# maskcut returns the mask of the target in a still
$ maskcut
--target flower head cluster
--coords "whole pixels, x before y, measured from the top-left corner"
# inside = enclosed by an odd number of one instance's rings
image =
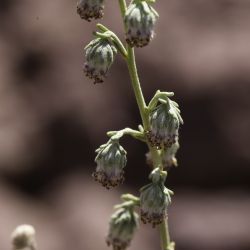
[[[140,193],[140,204],[141,220],[145,223],[151,223],[154,228],[157,224],[161,224],[166,216],[167,212],[167,206],[170,204],[171,200],[170,195],[173,193],[165,187],[164,184],[166,176],[165,172],[161,171],[157,168],[158,169],[153,170],[149,178],[153,181],[149,184],[141,188]]]
[[[114,213],[111,217],[109,225],[109,232],[106,241],[109,247],[111,244],[113,248],[115,250],[124,250],[129,246],[132,239],[136,230],[138,227],[138,217],[137,213],[134,212],[132,207],[123,207],[125,208],[121,208]]]
[[[108,39],[104,38],[96,38],[88,44],[85,48],[86,58],[86,62],[84,66],[84,71],[87,77],[91,78],[89,79],[94,79],[94,83],[102,83],[104,80],[108,71],[112,64],[114,60],[117,50],[109,41]]]
[[[148,44],[152,39],[154,35],[154,26],[158,16],[157,12],[145,1],[135,1],[130,4],[130,5],[127,10],[125,16],[125,23],[127,28],[126,35],[126,40],[131,47],[142,47],[148,45]]]
[[[97,164],[96,170],[93,174],[93,177],[105,187],[109,189],[116,186],[120,184],[124,181],[124,170],[123,170],[127,163],[126,152],[122,146],[120,146],[119,142],[110,140],[109,142],[103,145],[102,145],[96,150],[97,154],[95,161]]]
[[[79,1],[77,4],[77,12],[83,20],[84,19],[88,21],[91,21],[91,19],[98,19],[103,17],[104,4],[104,0],[79,0]]]
[[[177,142],[179,133],[179,128],[183,121],[180,115],[180,111],[177,103],[172,101],[169,98],[168,101],[159,105],[151,112],[150,117],[150,130],[148,133],[148,138],[152,146],[154,146],[158,148],[168,148],[172,146],[173,144]]]

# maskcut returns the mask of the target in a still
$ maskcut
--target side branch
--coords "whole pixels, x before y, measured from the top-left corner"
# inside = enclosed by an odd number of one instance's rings
[[[168,97],[170,97],[174,96],[174,93],[172,92],[162,92],[159,90],[158,90],[153,97],[149,103],[147,108],[150,112],[152,110],[156,107],[158,100],[159,102],[159,99],[167,100]]]
[[[146,139],[144,133],[136,130],[134,130],[130,128],[126,128],[118,131],[111,131],[107,132],[107,134],[110,138],[111,136],[111,140],[118,140],[125,135],[129,135],[136,139],[137,139],[143,142],[146,142]]]

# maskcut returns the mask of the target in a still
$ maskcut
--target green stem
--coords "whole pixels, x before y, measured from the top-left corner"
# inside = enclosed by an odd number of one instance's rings
[[[119,4],[121,13],[122,14],[122,18],[124,18],[126,11],[127,7],[126,2],[125,0],[119,0]]]
[[[160,98],[161,99],[168,100],[168,97],[170,97],[174,96],[174,93],[172,92],[162,92],[158,90],[155,94],[151,100],[148,105],[148,111],[149,111],[153,110],[156,106]]]
[[[159,228],[160,228],[161,244],[162,250],[168,250],[168,246],[169,246],[171,242],[170,243],[170,238],[168,228],[168,224],[166,220],[163,222],[162,222]]]
[[[115,209],[126,208],[130,208],[135,206],[139,206],[140,205],[140,201],[138,200],[128,200],[130,201],[125,201],[122,203],[114,206]]]
[[[110,31],[107,27],[100,23],[97,23],[96,26],[100,31],[105,32]]]
[[[123,194],[121,197],[122,200],[127,201],[132,201],[136,204],[139,205],[140,203],[140,198],[135,196],[131,194]]]
[[[142,91],[140,85],[139,77],[138,76],[136,64],[135,60],[134,49],[129,46],[127,46],[127,64],[131,79],[133,88],[140,113],[143,123],[144,128],[147,129],[148,129],[148,118],[147,120],[145,109],[146,109],[146,105]],[[125,15],[127,9],[126,2],[125,0],[119,0],[120,9],[123,20]],[[123,21],[124,25],[125,27],[125,23]],[[126,26],[125,29],[126,31]]]
[[[135,58],[134,49],[127,45],[127,56],[126,61],[130,76],[133,89],[139,109],[141,118],[143,123],[144,131],[148,131],[150,129],[149,124],[149,114],[147,105],[146,105],[144,97],[142,91],[138,74],[137,69]],[[168,226],[166,221],[164,221],[160,226],[160,234],[162,245],[162,250],[174,250],[174,244],[171,243],[169,233]],[[156,148],[152,147],[148,141],[147,140],[147,144],[149,148],[152,157],[154,168],[160,167],[162,171],[163,170],[162,161],[160,153]],[[125,15],[127,7],[126,2],[125,0],[119,0],[120,9],[122,16],[123,20]],[[124,21],[123,21],[125,29],[126,31],[126,26]]]
[[[112,37],[114,41],[114,42],[116,45],[118,49],[125,59],[126,57],[127,59],[127,52],[125,48],[120,40],[116,35],[116,34],[112,32],[111,35],[112,33]]]
[[[103,33],[98,32],[94,32],[94,36],[95,34],[97,37],[109,39],[110,39],[111,44],[113,42],[116,47],[121,54],[126,60],[127,56],[127,52],[124,46],[116,34],[103,25],[102,24],[98,24],[96,25],[102,32]]]
[[[140,140],[144,142],[146,142],[145,136],[144,133],[136,130],[134,130],[130,128],[124,128],[124,129],[117,131],[111,131],[107,132],[107,134],[110,138],[111,136],[111,140],[118,140],[125,135],[129,135],[136,139]]]
[[[146,105],[142,91],[140,84],[139,78],[138,76],[136,64],[135,60],[134,49],[128,46],[127,45],[127,50],[128,54],[127,59],[127,64],[130,75],[131,80],[133,89],[135,94],[136,99],[139,109],[143,124],[145,130],[147,131],[149,128],[149,124],[147,115],[145,111],[146,109]]]
[[[116,47],[118,50],[122,55],[125,59],[127,58],[128,54],[126,50],[118,36],[113,32],[110,30],[106,31],[102,33],[97,31],[93,33],[95,34],[94,35],[98,37],[103,38],[109,39],[111,43],[113,42],[116,46]]]

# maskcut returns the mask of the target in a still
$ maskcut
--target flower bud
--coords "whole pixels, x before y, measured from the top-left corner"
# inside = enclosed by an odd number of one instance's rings
[[[12,240],[13,250],[35,250],[36,248],[35,234],[35,230],[32,226],[28,225],[19,225],[14,231],[11,236]]]
[[[167,213],[167,207],[170,203],[171,201],[170,194],[173,193],[164,186],[164,182],[166,177],[165,173],[160,171],[159,169],[156,169],[151,172],[150,178],[152,181],[151,183],[145,186],[140,189],[140,207],[141,219],[143,223],[151,223],[154,228],[157,224],[161,224],[166,217]]]
[[[181,123],[183,123],[179,110],[176,103],[171,101],[169,99],[167,103],[162,103],[159,105],[151,112],[150,117],[150,131],[147,133],[149,141],[150,141],[151,145],[156,147],[160,149],[163,148],[168,148],[172,146],[178,139],[179,131],[179,127]]]
[[[109,232],[106,241],[108,246],[112,245],[113,249],[116,250],[125,250],[130,244],[135,232],[138,227],[138,215],[133,210],[133,208],[129,207],[131,208],[122,208],[116,211],[111,217],[111,219],[109,225]]]
[[[137,1],[133,3],[131,3],[126,12],[125,17],[125,23],[127,28],[126,35],[126,40],[128,44],[132,47],[134,46],[137,47],[142,47],[148,45],[148,44],[152,39],[154,35],[154,26],[158,16],[157,12],[146,2],[144,1]]]
[[[180,146],[179,145],[178,141],[177,141],[169,148],[164,149],[162,153],[162,159],[164,168],[168,169],[173,166],[177,166],[178,165],[177,163],[176,154]]]
[[[98,19],[103,17],[104,4],[104,0],[79,0],[79,1],[77,4],[77,12],[83,20],[84,19],[88,21],[91,21],[91,19]]]
[[[86,58],[86,62],[84,66],[84,71],[87,77],[91,78],[89,79],[94,79],[94,83],[102,83],[104,80],[108,71],[112,64],[114,60],[114,58],[117,52],[116,48],[106,39],[102,38],[96,38],[96,39],[90,42],[85,48]]]
[[[95,172],[93,174],[94,179],[100,183],[109,190],[112,187],[118,186],[119,184],[123,183],[124,179],[124,170],[123,170],[126,164],[127,160],[126,156],[126,152],[122,146],[121,147],[118,141],[109,141],[108,143],[101,146],[100,147],[100,148],[96,150],[97,154],[95,161],[97,163],[97,167]]]

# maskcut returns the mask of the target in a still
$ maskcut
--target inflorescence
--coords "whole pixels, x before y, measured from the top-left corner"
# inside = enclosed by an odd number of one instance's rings
[[[151,5],[144,1],[136,1],[133,3],[131,3],[126,12],[124,21],[127,29],[126,34],[126,40],[128,44],[132,47],[143,47],[149,44],[149,42],[153,39],[154,33],[154,26],[158,17],[158,14]]]
[[[115,187],[124,182],[124,168],[126,165],[127,161],[126,154],[127,154],[123,147],[119,144],[119,141],[114,141],[110,140],[109,142],[103,145],[102,145],[96,150],[97,154],[95,161],[97,164],[96,170],[93,174],[94,179],[100,183],[105,187],[108,189],[112,188],[110,187]]]
[[[77,4],[77,12],[80,16],[81,18],[86,20],[90,22],[93,19],[97,19],[102,18],[104,14],[103,9],[104,11],[104,0],[79,0],[79,2]]]
[[[145,224],[149,223],[154,227],[163,225],[164,230],[160,226],[163,249],[174,250],[175,243],[170,241],[165,221],[173,192],[165,186],[167,171],[173,166],[177,166],[176,154],[179,148],[179,128],[183,122],[178,104],[169,98],[173,96],[174,92],[165,92],[157,91],[147,106],[141,90],[135,62],[133,47],[141,48],[149,44],[153,39],[155,25],[159,15],[151,5],[157,0],[132,0],[128,6],[126,0],[119,0],[120,7],[124,24],[126,45],[124,45],[114,33],[102,24],[97,24],[98,31],[94,32],[95,38],[84,48],[86,60],[83,69],[86,76],[94,80],[94,83],[101,83],[105,80],[118,52],[122,55],[128,66],[143,124],[138,126],[139,130],[135,130],[128,128],[118,131],[111,131],[106,134],[111,138],[96,150],[97,155],[95,161],[97,165],[93,175],[94,179],[107,189],[116,187],[124,182],[124,170],[127,163],[127,153],[120,143],[120,139],[126,134],[147,144],[149,150],[146,156],[146,161],[153,169],[149,176],[150,183],[141,188],[139,197],[129,194],[121,195],[122,203],[114,207],[116,210],[110,218],[108,234],[106,240],[107,246],[112,246],[113,250],[124,250],[128,248],[139,226],[139,218]],[[16,228],[12,234],[12,244],[13,250],[36,250],[35,229],[29,225],[21,225]],[[77,12],[81,18],[90,21],[103,18],[105,0],[79,0],[77,4]]]
[[[114,45],[110,43],[108,39],[104,38],[96,38],[96,39],[90,42],[85,48],[86,58],[86,62],[84,66],[84,71],[87,77],[91,78],[89,79],[94,79],[94,83],[102,83],[104,80],[108,71],[112,64],[114,60],[117,50]]]
[[[150,114],[150,129],[147,134],[148,136],[148,140],[150,141],[151,145],[160,149],[165,148],[170,148],[173,144],[177,143],[179,135],[179,128],[183,121],[180,115],[180,111],[177,103],[172,101],[169,99],[164,102],[159,104]]]
[[[137,229],[139,225],[139,218],[138,214],[134,211],[134,207],[135,206],[131,205],[130,206],[126,206],[119,209],[112,215],[110,220],[109,227],[109,232],[107,237],[106,240],[108,246],[112,245],[113,249],[116,250],[125,250],[130,244]]]
[[[167,208],[171,201],[170,194],[171,196],[172,192],[164,186],[164,184],[166,177],[166,172],[162,171],[161,172],[159,168],[154,169],[148,178],[152,181],[148,184],[140,189],[140,207],[141,219],[143,223],[151,223],[154,228],[157,225],[161,224],[166,217],[167,213]]]
[[[129,246],[134,235],[139,225],[139,216],[144,224],[149,223],[154,227],[158,226],[164,222],[167,216],[167,209],[171,201],[172,191],[165,187],[167,172],[172,166],[177,166],[176,154],[179,148],[179,130],[180,126],[183,122],[178,104],[169,98],[175,94],[171,92],[157,92],[148,105],[141,104],[138,97],[138,93],[135,91],[143,122],[138,131],[128,128],[118,131],[111,131],[107,133],[110,138],[107,143],[100,146],[96,151],[97,155],[95,159],[97,166],[93,175],[94,179],[107,189],[118,186],[124,182],[124,170],[127,163],[127,154],[124,148],[120,144],[120,139],[127,134],[146,143],[149,147],[149,151],[146,155],[147,163],[154,168],[149,175],[150,183],[141,188],[139,197],[128,194],[122,196],[123,201],[120,205],[116,206],[117,209],[111,217],[109,225],[109,231],[106,241],[108,245],[113,247],[113,250],[124,250]],[[126,0],[119,0],[125,29],[125,46],[114,33],[102,24],[97,24],[98,31],[94,32],[95,37],[85,48],[85,56],[86,60],[83,69],[86,76],[94,80],[94,83],[102,83],[105,79],[115,59],[117,53],[120,53],[125,60],[130,71],[132,83],[140,91],[140,84],[138,78],[134,60],[133,47],[141,48],[149,44],[153,40],[155,24],[158,18],[158,14],[151,4],[156,0],[132,0],[128,6],[126,6]],[[104,14],[104,0],[79,0],[77,7],[77,12],[81,18],[90,21],[97,19],[102,18]],[[170,242],[168,248],[174,249],[174,244]]]

